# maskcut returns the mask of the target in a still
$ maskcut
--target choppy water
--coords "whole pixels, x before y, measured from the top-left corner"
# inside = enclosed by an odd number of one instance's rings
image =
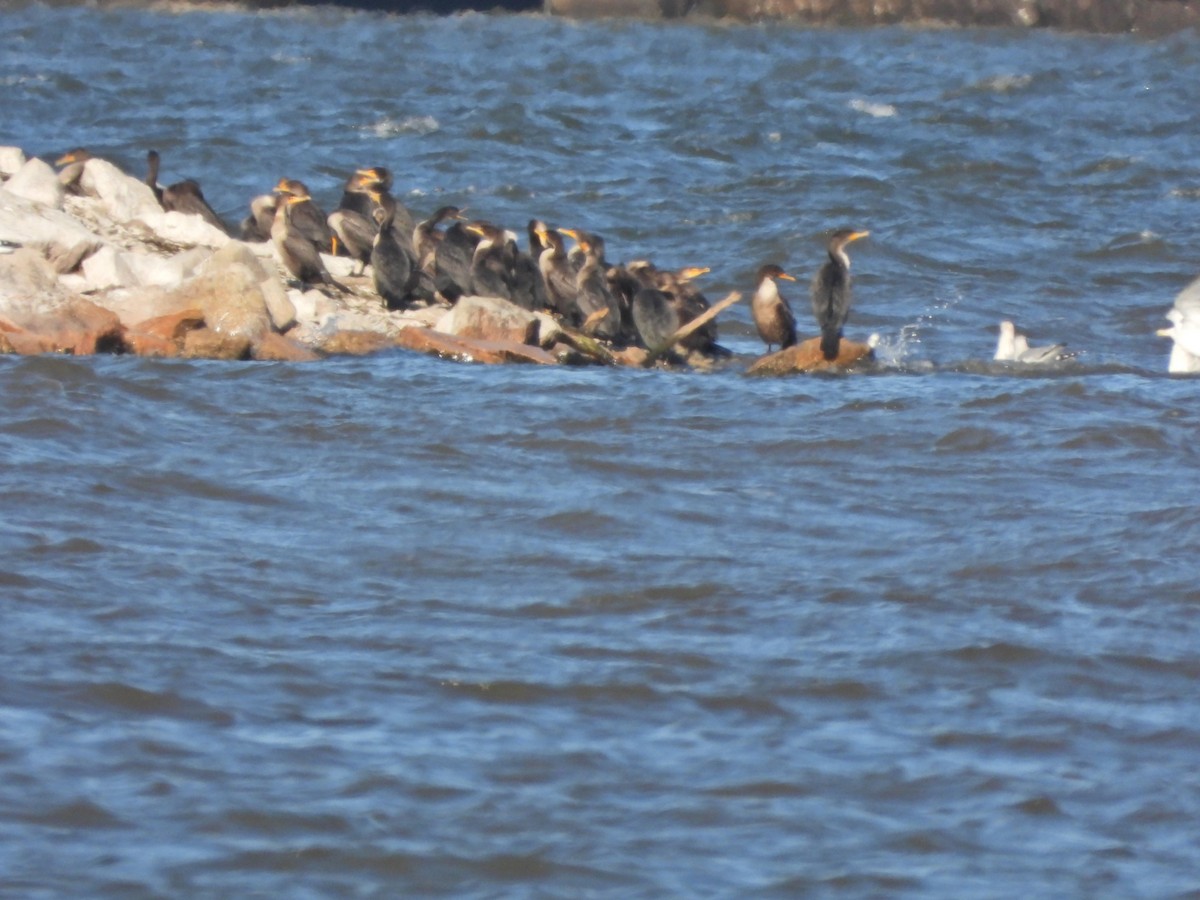
[[[741,359],[714,374],[464,367],[403,353],[302,365],[0,357],[0,894],[7,896],[939,896],[1168,897],[1200,893],[1200,627],[1197,381],[1167,377],[1161,313],[1200,266],[1200,46],[1192,35],[1157,42],[1004,31],[852,31],[552,21],[534,17],[391,18],[339,12],[175,14],[29,6],[3,12],[0,140],[49,156],[81,143],[137,171],[148,145],[164,152],[164,181],[193,175],[230,220],[282,175],[302,178],[331,206],[349,167],[388,164],[418,213],[451,199],[516,228],[533,215],[605,234],[611,258],[711,265],[710,297],[743,288],[760,263],[774,259],[806,278],[821,260],[821,234],[841,223],[872,229],[854,253],[859,299],[848,334],[881,333],[889,365],[868,376],[747,380],[741,362],[760,349],[743,304],[724,317],[723,340]],[[1074,365],[1032,375],[990,365],[996,322],[1009,316],[1039,340],[1064,338],[1083,353]]]

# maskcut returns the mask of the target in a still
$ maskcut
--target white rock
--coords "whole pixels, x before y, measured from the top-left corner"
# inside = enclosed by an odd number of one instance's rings
[[[63,203],[64,189],[58,181],[57,174],[47,163],[35,157],[29,160],[5,182],[5,190],[12,194],[55,209],[61,209]]]
[[[320,256],[326,267],[329,274],[335,278],[342,278],[349,277],[357,271],[358,265],[358,261],[348,257],[332,256],[322,253]]]
[[[132,269],[125,259],[125,254],[119,252],[110,245],[105,245],[82,262],[82,272],[92,290],[99,291],[119,287],[139,287],[139,282]]]
[[[0,240],[23,244],[58,244],[69,248],[82,240],[100,244],[100,238],[69,215],[59,210],[49,208],[13,194],[4,189],[0,189]]]
[[[125,255],[125,261],[133,271],[139,283],[143,285],[170,288],[176,287],[195,274],[211,254],[208,248],[198,248],[186,250],[169,257],[165,257],[153,254],[132,252]]]
[[[297,323],[296,310],[283,284],[274,276],[263,280],[260,284],[273,327],[281,333],[286,331]]]
[[[13,146],[1,146],[0,151],[0,177],[7,178],[15,174],[26,162],[26,156],[21,148]]]
[[[55,310],[77,296],[58,282],[58,274],[46,259],[36,250],[21,248],[12,253],[0,255],[0,315],[18,323],[26,319]]]
[[[161,239],[180,245],[221,248],[231,241],[228,235],[206,222],[199,216],[176,211],[166,212],[157,208],[135,214],[135,218]]]
[[[114,221],[124,223],[149,213],[162,213],[161,207],[153,192],[147,184],[124,173],[113,164],[103,159],[93,158],[86,162],[80,181],[80,185],[85,194],[99,198],[102,202],[107,213]]]

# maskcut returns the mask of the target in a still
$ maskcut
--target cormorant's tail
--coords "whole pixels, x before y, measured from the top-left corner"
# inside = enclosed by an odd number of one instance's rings
[[[826,360],[835,360],[838,356],[840,345],[841,335],[839,329],[823,329],[822,334],[820,347],[823,355]]]
[[[779,349],[786,349],[797,344],[797,338],[794,330],[784,336]]]

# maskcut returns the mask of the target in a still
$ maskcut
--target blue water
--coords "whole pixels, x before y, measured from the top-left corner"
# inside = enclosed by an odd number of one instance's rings
[[[148,145],[163,151],[165,180],[194,176],[229,220],[284,175],[303,178],[328,208],[353,166],[387,164],[414,212],[452,201],[516,229],[532,216],[604,234],[611,259],[709,265],[708,296],[742,289],[768,259],[796,272],[791,302],[808,329],[803,283],[821,262],[826,231],[846,223],[872,231],[853,247],[857,297],[847,336],[882,335],[881,366],[867,375],[763,379],[742,374],[761,347],[743,302],[721,317],[721,340],[736,356],[712,373],[462,366],[401,352],[305,365],[0,356],[0,895],[19,897],[673,896],[1172,897],[1200,892],[1200,702],[1196,381],[1167,376],[1162,313],[1200,266],[1200,51],[1191,35],[1155,41],[1010,31],[803,30],[780,27],[565,22],[535,17],[392,18],[336,11],[178,13],[23,6],[4,11],[0,140],[48,157],[82,144],[138,173]],[[990,363],[1000,319],[1012,318],[1039,343],[1066,339],[1080,357],[1046,371]]]

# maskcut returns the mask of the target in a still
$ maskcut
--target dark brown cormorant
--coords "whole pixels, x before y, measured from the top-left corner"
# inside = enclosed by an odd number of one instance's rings
[[[473,222],[466,227],[468,231],[481,237],[473,253],[470,275],[470,292],[478,296],[493,297],[511,300],[513,284],[512,271],[513,256],[506,231],[489,222]]]
[[[542,244],[544,248],[538,258],[539,269],[543,277],[547,296],[547,306],[565,318],[571,316],[576,308],[576,299],[578,292],[576,285],[576,270],[569,262],[562,234],[555,229],[543,228],[539,235]]]
[[[847,244],[867,236],[870,232],[844,228],[834,232],[828,242],[828,260],[821,268],[813,279],[810,290],[813,312],[821,333],[821,351],[826,360],[837,359],[843,326],[847,318],[852,301],[850,270],[850,261],[845,249]]]
[[[148,170],[147,183],[154,192],[160,204],[165,211],[173,211],[200,216],[206,222],[224,233],[228,233],[227,227],[205,199],[199,183],[189,178],[160,189],[158,182],[158,174],[161,160],[158,151],[151,149],[147,154]]]
[[[412,240],[414,253],[421,268],[432,275],[436,275],[435,260],[437,250],[444,237],[443,233],[437,229],[441,223],[450,219],[462,221],[463,217],[460,208],[453,206],[445,206],[438,209],[433,215],[417,224],[414,229]]]
[[[306,202],[312,202],[306,193],[297,193],[299,182],[292,181],[288,192],[282,192],[271,231],[272,240],[286,269],[301,282],[302,288],[307,285],[321,283],[330,285],[342,292],[348,292],[347,288],[334,280],[327,271],[318,251],[311,239],[297,229],[293,216],[297,209],[303,209]]]
[[[374,211],[378,206],[369,196],[370,186],[375,180],[375,170],[359,169],[350,175],[344,185],[343,194],[337,208],[339,210],[351,210],[370,220],[373,228],[375,226]]]
[[[608,285],[604,258],[605,246],[602,238],[597,235],[562,228],[562,233],[573,239],[583,254],[583,261],[577,272],[575,281],[577,292],[575,300],[576,315],[573,322],[587,334],[607,340],[617,339],[621,330],[621,316],[619,306]]]
[[[634,261],[625,268],[639,285],[631,300],[631,317],[638,336],[643,346],[652,350],[662,346],[682,325],[678,310],[668,295],[660,287],[659,273],[654,265],[647,261]]]
[[[436,290],[450,303],[456,302],[459,297],[471,291],[471,269],[476,246],[479,242],[479,235],[469,230],[466,221],[456,221],[442,232],[442,239],[437,246],[434,259],[434,279]]]
[[[409,237],[395,227],[396,206],[385,195],[385,203],[373,213],[378,226],[378,232],[374,238],[370,258],[375,288],[389,310],[405,309],[415,298],[421,274],[411,250]]]
[[[796,324],[794,315],[786,299],[780,294],[777,279],[796,281],[793,277],[777,265],[768,264],[761,267],[757,274],[757,287],[753,296],[751,306],[752,317],[761,337],[767,345],[768,353],[776,343],[782,350],[796,344]]]
[[[678,313],[681,325],[685,325],[711,308],[706,296],[691,282],[710,271],[709,267],[686,267],[674,272],[659,272],[659,286],[670,298]],[[686,350],[710,354],[719,350],[716,342],[718,335],[717,323],[714,319],[683,339],[679,344]]]
[[[250,242],[263,242],[271,240],[271,229],[275,215],[279,197],[275,193],[256,196],[250,203],[250,215],[241,221],[240,232],[240,240]]]
[[[282,196],[280,205],[288,208],[291,231],[308,239],[319,252],[332,253],[334,236],[327,222],[327,217],[312,199],[307,187],[304,183],[296,179],[282,178],[274,189]],[[271,235],[274,237],[274,226]]]
[[[545,230],[545,224],[535,219],[528,222],[527,229],[530,249],[528,253],[520,250],[515,241],[515,236],[511,239],[512,263],[512,301],[525,309],[540,312],[546,310],[549,306],[544,277],[540,271],[539,258],[541,253],[545,248],[538,230]]]

